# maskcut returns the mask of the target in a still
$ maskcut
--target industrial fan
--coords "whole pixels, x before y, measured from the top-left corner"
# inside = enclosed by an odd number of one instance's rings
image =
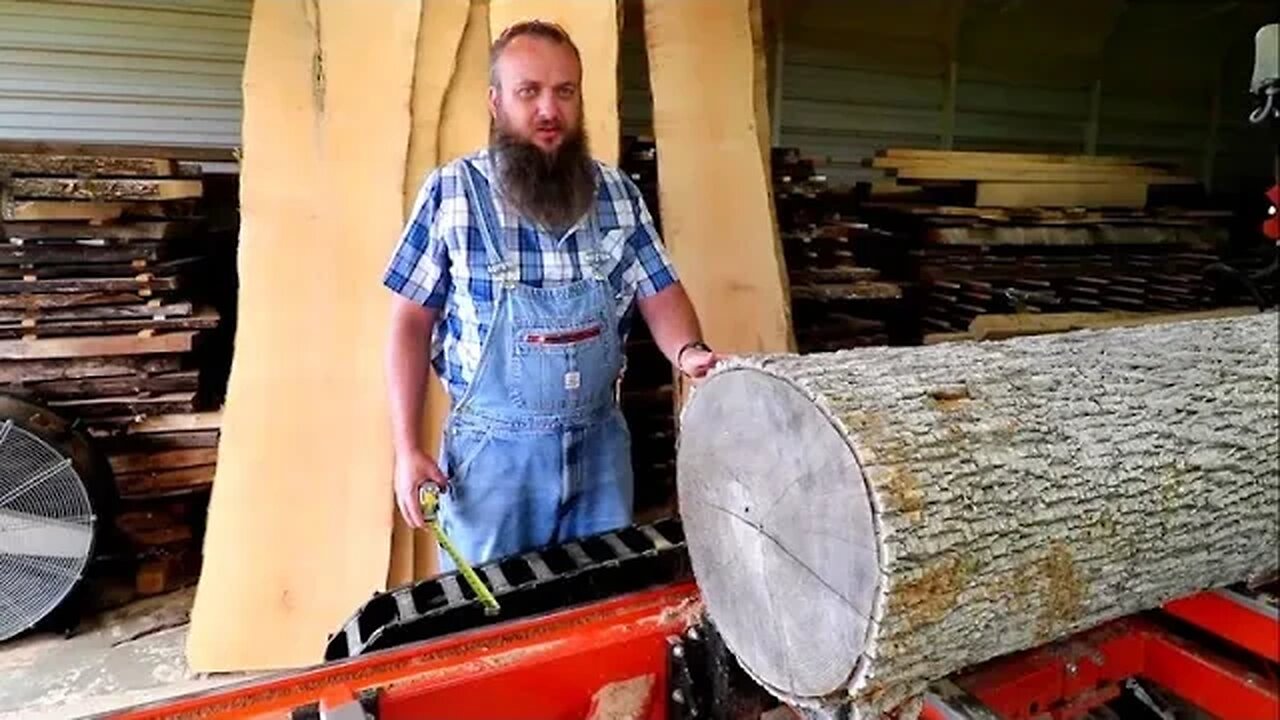
[[[12,637],[50,619],[73,598],[93,554],[104,505],[111,501],[100,488],[106,483],[94,482],[102,473],[102,464],[87,436],[44,407],[13,397],[0,395],[0,641]]]

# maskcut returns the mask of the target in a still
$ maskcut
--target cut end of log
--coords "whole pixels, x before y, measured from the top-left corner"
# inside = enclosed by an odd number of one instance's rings
[[[712,616],[728,645],[760,683],[781,696],[801,700],[843,695],[859,682],[875,633],[882,589],[876,514],[856,456],[833,420],[800,387],[744,362],[717,373],[694,394],[686,409],[678,462],[680,503],[694,570]]]

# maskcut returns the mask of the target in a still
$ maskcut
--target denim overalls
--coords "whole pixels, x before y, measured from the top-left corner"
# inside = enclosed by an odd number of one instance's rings
[[[626,525],[631,521],[633,486],[628,429],[616,402],[615,389],[623,361],[613,290],[607,279],[606,257],[600,251],[595,208],[577,232],[579,247],[583,249],[583,279],[555,287],[539,288],[519,283],[519,266],[506,256],[503,233],[485,178],[468,162],[462,163],[469,208],[477,215],[487,254],[487,268],[499,295],[473,380],[453,405],[443,435],[442,469],[450,479],[450,491],[442,498],[441,517],[445,530],[469,562],[478,563]],[[442,571],[454,569],[447,555],[441,555]]]

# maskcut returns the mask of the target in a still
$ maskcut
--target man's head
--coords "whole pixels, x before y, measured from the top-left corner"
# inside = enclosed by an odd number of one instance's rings
[[[499,165],[504,190],[520,211],[547,226],[561,228],[577,220],[588,209],[594,194],[594,170],[583,125],[582,70],[579,52],[565,31],[557,25],[537,20],[510,26],[495,42],[491,50],[489,104],[492,117],[491,146]]]

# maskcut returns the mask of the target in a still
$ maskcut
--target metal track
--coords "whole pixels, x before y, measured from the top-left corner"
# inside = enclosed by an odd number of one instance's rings
[[[325,660],[342,659],[509,620],[540,614],[684,579],[691,575],[682,525],[678,519],[666,519],[650,524],[634,526],[515,556],[476,567],[503,607],[499,615],[487,617],[477,597],[456,572],[377,594],[355,612],[327,642]]]

